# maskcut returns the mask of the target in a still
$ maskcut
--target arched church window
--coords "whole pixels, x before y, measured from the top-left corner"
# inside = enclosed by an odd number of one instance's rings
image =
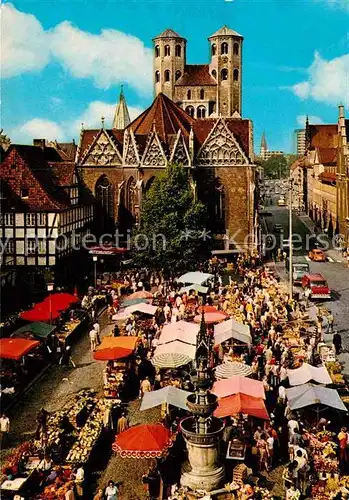
[[[175,74],[175,76],[176,82],[181,76],[181,71],[179,70],[177,70]]]
[[[155,57],[159,57],[160,55],[160,48],[157,44],[157,46],[155,46]]]
[[[160,80],[160,73],[161,72],[157,71],[155,73],[155,81],[157,84]]]
[[[238,55],[239,53],[239,45],[238,43],[234,43],[233,47],[233,51],[234,55]]]
[[[190,100],[191,98],[191,92],[190,88],[187,92],[187,99]]]
[[[165,80],[165,82],[169,82],[170,80],[170,71],[168,70],[166,70],[164,74]]]
[[[227,42],[223,42],[221,45],[221,54],[228,54],[228,44]]]
[[[165,56],[170,56],[170,47],[171,46],[167,45],[165,47]]]
[[[185,110],[191,117],[194,117],[194,107],[192,106],[187,106]]]
[[[181,46],[177,44],[175,47],[175,56],[177,57],[181,57]]]
[[[221,80],[228,80],[228,70],[227,68],[223,68],[221,71]]]
[[[217,74],[216,70],[213,70],[212,72],[212,76],[216,79],[217,78]]]
[[[113,187],[106,175],[102,175],[98,180],[95,187],[95,195],[97,203],[102,211],[103,215],[108,217],[113,218],[114,215],[113,210]]]
[[[205,118],[206,116],[206,110],[205,106],[199,106],[197,109],[197,118]]]
[[[217,47],[215,43],[213,43],[211,47],[211,55],[214,56],[215,56],[217,51]]]
[[[234,69],[233,74],[233,79],[236,83],[239,79],[239,71],[238,69]]]
[[[200,89],[200,98],[202,101],[205,97],[205,94],[204,89]]]

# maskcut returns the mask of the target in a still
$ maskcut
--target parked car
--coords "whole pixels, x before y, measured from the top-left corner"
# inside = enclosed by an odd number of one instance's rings
[[[292,265],[293,269],[293,283],[296,285],[301,285],[302,283],[302,279],[305,274],[309,273],[310,270],[309,265],[304,256],[293,256],[293,261]],[[289,273],[290,264],[289,260],[289,256],[287,256],[285,263],[286,272]]]
[[[280,197],[277,202],[277,205],[281,207],[287,206],[286,205],[285,199],[284,197]]]
[[[321,274],[317,273],[318,274],[305,274],[302,279],[302,287],[305,289],[310,289],[311,292],[310,299],[331,299],[331,292],[329,288],[326,280]]]
[[[326,260],[326,256],[323,250],[319,248],[315,248],[311,250],[310,250],[308,254],[309,258],[314,261],[317,262],[325,262]]]

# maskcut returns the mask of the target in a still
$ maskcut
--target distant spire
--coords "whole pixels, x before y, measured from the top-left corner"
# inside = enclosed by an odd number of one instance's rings
[[[113,121],[113,126],[112,124],[113,129],[124,130],[130,123],[131,122],[126,102],[123,91],[123,86],[121,86],[119,101],[117,105]]]
[[[262,150],[267,151],[267,144],[266,140],[265,131],[263,131],[261,142],[261,152]]]

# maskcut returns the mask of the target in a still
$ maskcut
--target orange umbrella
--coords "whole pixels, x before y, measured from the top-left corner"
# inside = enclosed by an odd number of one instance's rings
[[[269,420],[269,416],[264,403],[263,399],[259,398],[252,397],[241,393],[230,396],[222,398],[218,401],[218,406],[214,412],[214,416],[223,418],[224,417],[235,415],[241,413],[256,417],[265,420]]]
[[[148,299],[153,297],[152,293],[142,290],[143,291],[138,291],[133,293],[127,297],[127,301],[128,300],[143,298]]]
[[[119,453],[121,457],[136,458],[142,458],[161,457],[173,444],[170,431],[161,424],[145,424],[135,426],[117,435],[113,444],[112,447],[114,451]]]
[[[226,314],[219,311],[215,312],[205,312],[203,316],[206,324],[211,324],[226,320],[227,317]],[[202,314],[198,314],[198,315],[194,317],[194,322],[197,323],[201,323],[202,318]]]
[[[109,347],[111,348],[106,348],[98,349],[98,350],[94,352],[94,359],[97,360],[105,361],[121,359],[129,356],[134,352],[132,351],[134,350],[120,347]]]
[[[116,348],[123,348],[132,350],[136,348],[137,343],[140,339],[139,337],[133,336],[123,336],[117,337],[105,336],[107,337],[103,337],[101,345],[100,344],[99,349]]]

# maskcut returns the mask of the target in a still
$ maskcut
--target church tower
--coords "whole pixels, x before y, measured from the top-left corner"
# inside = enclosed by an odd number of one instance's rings
[[[175,83],[184,73],[186,61],[186,40],[170,29],[167,29],[153,39],[154,47],[154,76],[153,74],[154,82],[155,96],[162,92],[172,100],[174,99],[174,87]]]
[[[242,115],[242,51],[243,37],[238,33],[224,25],[223,27],[209,37],[211,55],[210,72],[217,82],[217,114],[226,117]]]
[[[130,123],[131,122],[126,102],[123,92],[123,87],[121,86],[119,101],[116,108],[112,126],[113,129],[124,130]]]
[[[266,154],[268,150],[267,145],[266,137],[265,135],[265,131],[263,131],[261,142],[260,151],[260,156],[263,160],[266,159]]]

